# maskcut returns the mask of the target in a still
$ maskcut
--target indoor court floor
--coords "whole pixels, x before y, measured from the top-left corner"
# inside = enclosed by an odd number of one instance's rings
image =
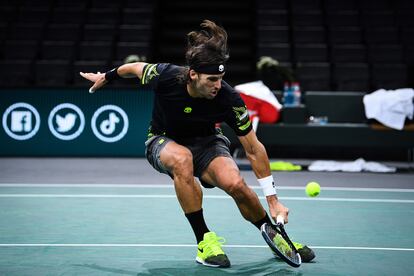
[[[414,257],[414,172],[386,174],[377,173],[273,172],[278,186],[279,197],[290,209],[289,224],[285,227],[292,239],[312,247],[317,255],[314,261],[294,268],[279,260],[275,259],[256,228],[242,218],[233,200],[219,189],[204,189],[203,211],[210,229],[226,239],[224,250],[232,263],[232,267],[227,269],[209,268],[196,264],[195,259],[197,249],[191,228],[178,203],[171,180],[152,169],[143,158],[0,158],[0,275],[414,275],[413,261]],[[304,188],[308,181],[318,181],[323,189],[319,197],[310,198],[305,195]],[[263,204],[267,207],[252,171],[241,171],[247,182],[259,195]]]

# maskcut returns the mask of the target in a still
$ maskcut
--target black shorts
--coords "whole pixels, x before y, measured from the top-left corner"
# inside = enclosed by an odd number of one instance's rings
[[[231,158],[229,147],[230,147],[230,142],[227,137],[221,134],[218,134],[200,138],[195,138],[188,141],[179,143],[180,145],[184,146],[190,150],[193,156],[193,160],[194,176],[200,178],[204,171],[213,159],[219,156],[226,156]],[[160,162],[160,152],[168,142],[174,141],[174,140],[162,135],[154,136],[147,140],[145,144],[146,146],[145,155],[150,164],[158,171],[172,176],[165,166]],[[206,184],[201,181],[203,185]]]

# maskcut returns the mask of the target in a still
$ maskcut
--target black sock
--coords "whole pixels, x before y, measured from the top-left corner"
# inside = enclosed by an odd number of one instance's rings
[[[203,237],[205,233],[210,232],[205,222],[203,215],[203,208],[198,211],[186,214],[185,215],[190,223],[192,228],[194,232],[198,243],[203,240]]]
[[[264,217],[258,221],[257,222],[253,222],[253,223],[260,231],[261,226],[265,223],[272,223],[267,213],[266,213]]]

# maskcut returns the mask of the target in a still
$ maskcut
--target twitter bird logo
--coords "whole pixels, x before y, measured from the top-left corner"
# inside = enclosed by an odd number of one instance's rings
[[[76,121],[77,115],[73,113],[68,113],[64,116],[66,117],[63,117],[58,114],[56,116],[56,123],[58,127],[57,131],[62,132],[67,132],[71,130],[74,126]]]

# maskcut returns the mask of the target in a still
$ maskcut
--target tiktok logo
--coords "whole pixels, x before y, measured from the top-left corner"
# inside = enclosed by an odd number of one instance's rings
[[[102,121],[100,125],[100,129],[102,133],[106,135],[110,135],[114,132],[116,128],[116,123],[117,125],[120,121],[120,118],[114,112],[110,112],[112,113],[109,113],[109,119]]]
[[[118,141],[122,139],[126,134],[128,130],[129,124],[128,117],[124,110],[117,106],[113,105],[106,105],[99,108],[94,114],[91,121],[92,130],[96,137],[102,141],[110,143]]]
[[[2,122],[3,127],[6,133],[12,138],[16,140],[27,140],[31,138],[36,134],[39,129],[40,125],[40,117],[38,112],[32,105],[25,103],[16,103],[7,108],[7,109],[3,115]]]

